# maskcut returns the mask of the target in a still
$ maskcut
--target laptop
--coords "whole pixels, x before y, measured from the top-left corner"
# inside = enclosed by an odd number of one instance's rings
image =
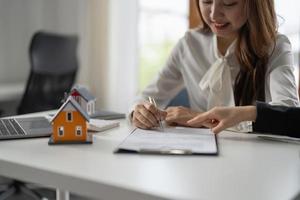
[[[49,121],[44,117],[29,117],[25,118],[1,118],[0,121],[0,140],[15,139],[27,138],[44,137],[50,136],[52,132],[52,127]]]

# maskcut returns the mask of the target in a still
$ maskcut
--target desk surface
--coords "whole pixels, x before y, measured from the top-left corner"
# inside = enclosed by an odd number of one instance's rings
[[[300,190],[300,145],[260,140],[255,135],[224,132],[218,136],[220,156],[176,156],[154,155],[122,154],[116,154],[112,153],[117,146],[129,133],[131,129],[123,119],[120,127],[104,132],[95,134],[95,140],[93,145],[80,145],[48,146],[48,138],[5,141],[0,141],[0,174],[10,177],[55,187],[95,198],[108,199],[203,199],[265,199],[292,199]]]

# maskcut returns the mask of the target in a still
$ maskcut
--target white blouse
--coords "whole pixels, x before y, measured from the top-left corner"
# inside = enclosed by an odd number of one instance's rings
[[[206,111],[216,106],[234,106],[233,85],[240,68],[239,64],[236,59],[234,52],[235,42],[228,48],[224,57],[220,54],[217,47],[217,40],[215,34],[207,34],[201,33],[199,29],[194,29],[186,32],[185,36],[181,39],[173,50],[164,68],[160,71],[155,79],[142,93],[137,99],[133,106],[142,101],[147,100],[148,96],[152,96],[157,102],[159,108],[165,108],[168,104],[182,88],[186,88],[188,93],[191,109],[197,111]],[[291,106],[298,106],[299,101],[298,97],[298,93],[293,72],[293,59],[290,42],[286,36],[278,34],[275,48],[269,60],[266,73],[265,90],[265,101],[271,104]],[[133,111],[133,107],[129,110]]]

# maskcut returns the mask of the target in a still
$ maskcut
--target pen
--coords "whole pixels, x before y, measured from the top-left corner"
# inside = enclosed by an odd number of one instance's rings
[[[157,105],[155,100],[153,100],[155,99],[149,96],[148,98],[150,103],[153,104],[157,109]],[[161,129],[164,130],[161,119],[160,115],[159,117],[159,124]]]

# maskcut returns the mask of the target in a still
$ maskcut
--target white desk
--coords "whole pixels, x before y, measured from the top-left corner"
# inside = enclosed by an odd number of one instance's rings
[[[227,132],[219,135],[219,156],[172,156],[125,154],[112,154],[118,144],[129,134],[130,130],[125,121],[122,121],[121,126],[106,132],[96,134],[94,145],[79,145],[47,146],[48,139],[17,140],[0,142],[0,174],[10,177],[55,187],[75,193],[100,199],[116,200],[151,199],[227,199],[231,200],[238,199],[254,199],[275,200],[290,199],[300,191],[300,145],[259,140],[253,135],[240,134]]]

